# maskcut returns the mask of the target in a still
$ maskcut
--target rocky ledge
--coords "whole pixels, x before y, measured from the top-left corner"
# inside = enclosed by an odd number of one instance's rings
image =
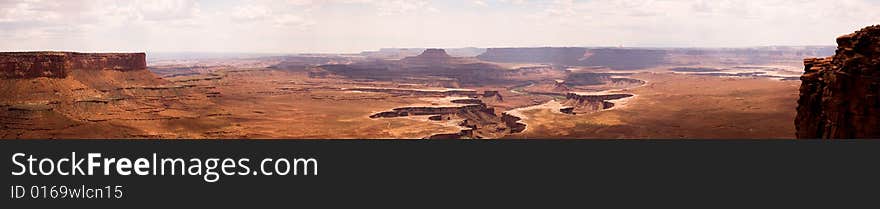
[[[562,104],[568,107],[560,109],[560,112],[568,114],[578,114],[589,113],[612,108],[615,104],[609,101],[627,98],[634,96],[631,94],[616,93],[608,94],[590,94],[568,93],[566,95],[566,99]]]
[[[810,58],[804,60],[805,72],[801,77],[800,97],[798,101],[797,115],[795,121],[797,138],[880,138],[880,25],[865,28],[854,33],[837,38],[838,47],[834,56],[826,58]]]

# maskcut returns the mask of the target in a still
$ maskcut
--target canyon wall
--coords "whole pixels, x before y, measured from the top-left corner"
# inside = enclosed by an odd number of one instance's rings
[[[798,101],[797,115],[795,121],[797,138],[880,138],[880,26],[871,26],[851,34],[837,38],[838,47],[834,56],[826,58],[812,58],[804,60],[805,72],[801,77],[800,97]]]
[[[57,78],[65,78],[73,70],[108,70],[127,71],[146,70],[146,57],[145,53],[85,53],[63,52],[4,52],[0,54],[0,78],[18,78],[22,79],[42,77]]]

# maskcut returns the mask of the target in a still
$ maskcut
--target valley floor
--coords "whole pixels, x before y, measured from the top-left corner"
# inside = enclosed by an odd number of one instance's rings
[[[555,113],[548,109],[536,109],[523,112],[528,118],[523,120],[530,126],[524,133],[508,136],[508,138],[586,138],[609,139],[625,138],[630,139],[652,138],[669,139],[777,139],[794,138],[794,120],[800,82],[796,80],[779,81],[763,78],[752,78],[699,76],[664,73],[641,73],[631,76],[648,82],[645,86],[626,91],[639,96],[627,101],[625,107],[608,110],[586,115],[568,115]]]
[[[336,77],[311,77],[307,72],[255,68],[222,70],[209,74],[167,77],[168,85],[183,89],[171,91],[164,87],[163,94],[174,94],[173,101],[188,101],[184,104],[149,104],[159,109],[146,111],[137,106],[156,99],[142,96],[156,89],[143,88],[144,93],[122,94],[126,99],[100,101],[85,109],[75,101],[51,101],[53,96],[33,98],[47,108],[14,108],[27,103],[11,100],[6,102],[2,115],[17,120],[4,122],[4,126],[12,127],[0,131],[2,138],[297,138],[314,139],[333,138],[367,138],[382,139],[442,137],[532,139],[555,138],[605,139],[637,139],[650,138],[683,139],[746,138],[752,139],[793,138],[796,101],[800,81],[749,77],[732,77],[683,74],[660,70],[626,72],[626,78],[615,78],[618,82],[599,85],[563,87],[565,91],[609,92],[633,96],[609,101],[614,106],[604,109],[607,104],[585,104],[574,102],[548,81],[503,85],[469,86],[453,89],[384,81],[361,81]],[[437,96],[438,92],[461,91],[485,104],[486,108],[467,110],[435,118],[416,112],[400,117],[370,117],[402,107],[425,107],[468,106],[449,102],[463,95]],[[560,110],[572,104],[588,113],[565,114]],[[111,106],[115,112],[99,113]],[[479,130],[472,132],[462,131],[475,127]],[[48,126],[62,122],[68,125]],[[42,81],[56,86],[55,81]],[[22,123],[30,127],[18,127]],[[76,112],[64,108],[75,108]]]

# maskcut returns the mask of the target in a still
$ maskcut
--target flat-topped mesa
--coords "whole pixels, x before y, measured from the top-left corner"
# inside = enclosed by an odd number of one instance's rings
[[[19,78],[23,79],[40,77],[57,78],[65,78],[72,70],[105,70],[128,71],[147,70],[145,53],[87,53],[65,52],[0,52],[0,78]]]
[[[880,138],[880,25],[864,28],[854,33],[837,38],[838,47],[834,56],[826,58],[809,58],[804,60],[805,71],[801,78],[800,96],[798,100],[797,115],[795,121],[797,138]]]

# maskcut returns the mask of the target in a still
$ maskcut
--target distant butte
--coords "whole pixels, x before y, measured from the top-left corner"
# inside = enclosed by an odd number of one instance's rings
[[[423,53],[417,56],[417,57],[422,58],[427,58],[440,59],[451,58],[444,49],[426,49]]]
[[[412,57],[407,57],[401,60],[405,63],[410,64],[423,64],[440,63],[444,63],[452,61],[458,59],[447,54],[447,52],[443,49],[427,49],[419,55]]]

